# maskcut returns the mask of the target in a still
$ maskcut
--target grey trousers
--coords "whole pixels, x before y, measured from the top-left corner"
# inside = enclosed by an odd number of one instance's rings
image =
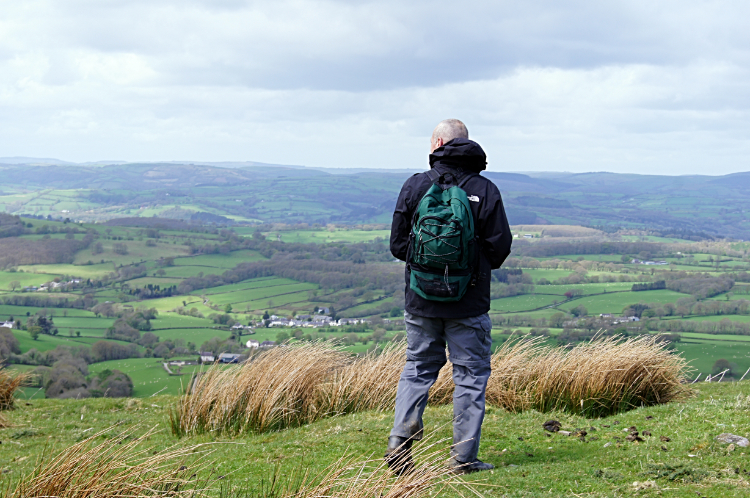
[[[407,337],[407,361],[399,381],[396,401],[394,426],[390,435],[418,440],[422,438],[422,416],[427,403],[429,389],[437,379],[440,369],[446,362],[445,350],[447,345],[453,367],[453,378],[455,389],[453,400],[454,408],[452,456],[462,462],[469,463],[477,460],[482,424],[485,412],[485,391],[490,374],[491,338],[491,320],[487,314],[469,318],[453,319],[427,318],[413,315],[407,312],[405,318]]]

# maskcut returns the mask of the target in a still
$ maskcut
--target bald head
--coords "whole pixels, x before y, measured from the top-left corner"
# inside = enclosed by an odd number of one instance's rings
[[[442,146],[446,143],[456,138],[469,139],[468,129],[464,123],[457,119],[447,119],[440,122],[433,131],[431,139],[431,152]]]

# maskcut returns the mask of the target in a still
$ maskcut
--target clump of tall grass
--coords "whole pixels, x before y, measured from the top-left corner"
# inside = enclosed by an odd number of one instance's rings
[[[683,399],[691,392],[685,383],[685,375],[689,369],[685,359],[669,350],[652,335],[624,339],[615,337],[597,339],[569,348],[559,348],[541,345],[539,340],[527,340],[511,344],[507,343],[494,354],[492,360],[493,371],[487,391],[488,402],[514,412],[532,408],[542,412],[553,410],[563,410],[591,417],[605,416],[641,406],[648,406]]]
[[[12,410],[15,406],[15,394],[18,389],[27,383],[29,375],[25,373],[18,373],[12,374],[6,369],[0,366],[0,410]]]
[[[328,414],[328,406],[320,391],[321,385],[330,384],[335,373],[343,370],[351,361],[350,355],[330,343],[314,343],[273,348],[250,362],[226,368],[217,365],[210,367],[191,382],[190,392],[183,397],[176,408],[169,414],[173,433],[179,436],[186,434],[212,431],[239,433],[249,431],[259,432],[295,426],[316,420]]]
[[[196,478],[197,472],[202,469],[199,463],[194,463],[194,469],[186,466],[187,460],[196,461],[195,452],[200,453],[197,446],[156,452],[136,448],[148,434],[140,438],[133,437],[131,430],[97,444],[93,442],[109,431],[105,430],[67,448],[47,461],[42,460],[30,474],[22,478],[15,487],[6,489],[2,498],[54,497],[59,498],[113,498],[128,497],[132,498],[168,496],[173,497],[192,497],[203,496],[207,481],[200,482]]]
[[[170,414],[172,430],[178,436],[211,431],[238,433],[248,431],[259,432],[301,425],[326,417],[366,410],[387,410],[393,407],[399,378],[405,362],[404,344],[392,346],[380,353],[354,358],[331,343],[313,343],[274,348],[250,362],[230,368],[214,366],[193,381],[191,391],[182,397]],[[664,403],[684,397],[689,391],[683,382],[688,363],[650,335],[629,339],[611,338],[598,339],[570,348],[544,346],[541,338],[507,341],[498,348],[491,358],[492,372],[487,389],[487,403],[514,412],[532,409],[544,411],[559,409],[588,416],[603,416],[636,407]],[[442,369],[430,393],[430,404],[446,404],[452,402],[453,388],[450,363]]]

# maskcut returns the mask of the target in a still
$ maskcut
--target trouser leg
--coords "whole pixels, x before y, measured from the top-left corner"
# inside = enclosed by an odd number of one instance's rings
[[[419,317],[406,312],[405,317],[407,336],[407,361],[401,376],[397,390],[394,425],[390,435],[421,440],[423,427],[422,416],[427,403],[429,390],[437,379],[440,370],[446,362],[445,349],[446,345],[443,336],[443,319]]]
[[[481,428],[485,413],[485,394],[487,382],[490,375],[490,365],[469,367],[453,364],[453,378],[455,386],[454,399],[453,445],[451,453],[456,459],[462,462],[473,462],[477,460],[481,433]]]
[[[429,390],[436,380],[444,363],[427,363],[416,360],[412,361],[407,360],[399,382],[396,400],[394,427],[389,435],[407,438],[421,439],[423,424],[422,418],[428,399]]]
[[[454,434],[451,455],[459,461],[469,463],[477,460],[482,425],[485,412],[485,395],[487,383],[491,372],[490,362],[491,350],[491,321],[488,314],[475,317],[446,321],[446,337],[451,360],[453,364],[453,378],[455,386],[454,397]]]

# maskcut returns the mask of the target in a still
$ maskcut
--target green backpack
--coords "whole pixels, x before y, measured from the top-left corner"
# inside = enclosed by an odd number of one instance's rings
[[[418,295],[427,300],[446,302],[459,301],[465,294],[468,287],[472,285],[477,265],[478,255],[473,216],[467,195],[462,187],[473,174],[467,174],[462,178],[453,177],[456,185],[448,185],[444,189],[440,184],[441,176],[435,171],[430,169],[427,173],[433,183],[421,199],[413,216],[407,260],[407,265],[410,275],[410,288]]]

